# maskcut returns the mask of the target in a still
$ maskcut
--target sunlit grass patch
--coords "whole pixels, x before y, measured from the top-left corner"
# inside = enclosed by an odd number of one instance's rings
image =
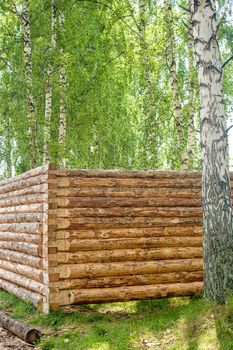
[[[66,307],[52,312],[48,315],[44,315],[41,311],[36,309],[29,303],[21,301],[14,296],[4,292],[0,292],[0,309],[10,312],[16,319],[23,319],[27,322],[40,328],[44,334],[38,346],[43,350],[172,350],[233,350],[233,297],[229,298],[226,306],[217,306],[199,297],[170,298],[166,299],[129,302],[125,303],[114,303],[94,305],[79,305]]]

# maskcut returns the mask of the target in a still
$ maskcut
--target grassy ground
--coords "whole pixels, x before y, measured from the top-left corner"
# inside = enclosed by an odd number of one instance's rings
[[[141,350],[145,349],[154,350],[233,350],[233,298],[229,299],[226,306],[214,306],[200,298],[175,298],[160,300],[81,306],[76,306],[53,312],[47,316],[34,309],[31,304],[24,302],[5,292],[0,292],[0,309],[10,312],[17,319],[21,319],[42,329],[44,335],[38,346],[43,350]]]

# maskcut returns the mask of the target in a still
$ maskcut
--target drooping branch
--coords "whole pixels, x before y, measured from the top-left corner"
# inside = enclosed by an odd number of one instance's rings
[[[230,57],[223,63],[222,68],[223,70],[225,66],[229,63],[231,63],[229,62],[233,60],[233,55]]]

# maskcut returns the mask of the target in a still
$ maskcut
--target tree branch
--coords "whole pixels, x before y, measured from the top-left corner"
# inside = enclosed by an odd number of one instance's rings
[[[222,68],[223,70],[225,66],[232,60],[233,60],[233,55],[230,57],[223,63]]]

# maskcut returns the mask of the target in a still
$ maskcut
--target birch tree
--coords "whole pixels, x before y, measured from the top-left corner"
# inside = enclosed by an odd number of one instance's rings
[[[215,4],[213,0],[194,0],[192,4],[193,18],[193,31],[200,92],[201,139],[202,157],[202,198],[204,229],[204,241],[203,245],[204,257],[204,291],[207,298],[215,300],[220,303],[224,303],[228,292],[233,289],[233,215],[231,199],[231,191],[228,164],[228,148],[226,126],[226,122],[224,110],[224,100],[222,79],[223,71],[220,55],[219,45],[217,37],[217,24]]]
[[[28,117],[27,115],[28,131],[28,136],[30,159],[31,167],[35,167],[37,164],[37,121],[36,116],[35,103],[33,93],[33,81],[32,50],[31,29],[30,20],[31,18],[30,13],[29,0],[23,0],[22,15],[15,9],[16,13],[20,19],[23,32],[23,50],[25,70],[26,97],[27,103],[27,109]]]
[[[64,44],[63,40],[62,41],[60,51],[60,59],[61,59],[59,75],[60,93],[60,98],[59,119],[59,139],[60,151],[59,162],[60,166],[65,167],[66,163],[65,154],[65,149],[66,127],[66,118],[67,120],[66,111],[66,75],[64,59],[64,50],[63,46]],[[62,39],[63,39],[64,35],[65,16],[63,11],[61,11],[60,20],[60,29],[62,34]]]
[[[47,70],[47,80],[45,96],[45,108],[44,129],[44,162],[49,162],[50,158],[49,150],[50,130],[51,119],[52,111],[52,79],[53,71],[54,71],[52,63],[50,62],[49,62]],[[56,47],[56,27],[55,29],[56,21],[56,7],[54,3],[54,1],[52,1],[51,12],[51,38],[50,51],[50,55],[54,55],[54,51]],[[51,60],[51,56],[49,59]]]
[[[187,159],[185,156],[185,152],[183,146],[183,141],[182,118],[182,106],[180,96],[179,86],[177,74],[177,67],[175,53],[175,41],[176,41],[174,33],[174,28],[172,5],[171,0],[164,0],[164,18],[166,25],[166,53],[167,63],[170,75],[170,81],[173,98],[174,111],[173,111],[176,129],[177,135],[177,145],[178,143],[177,151],[180,156],[180,166],[182,170],[187,169]]]

